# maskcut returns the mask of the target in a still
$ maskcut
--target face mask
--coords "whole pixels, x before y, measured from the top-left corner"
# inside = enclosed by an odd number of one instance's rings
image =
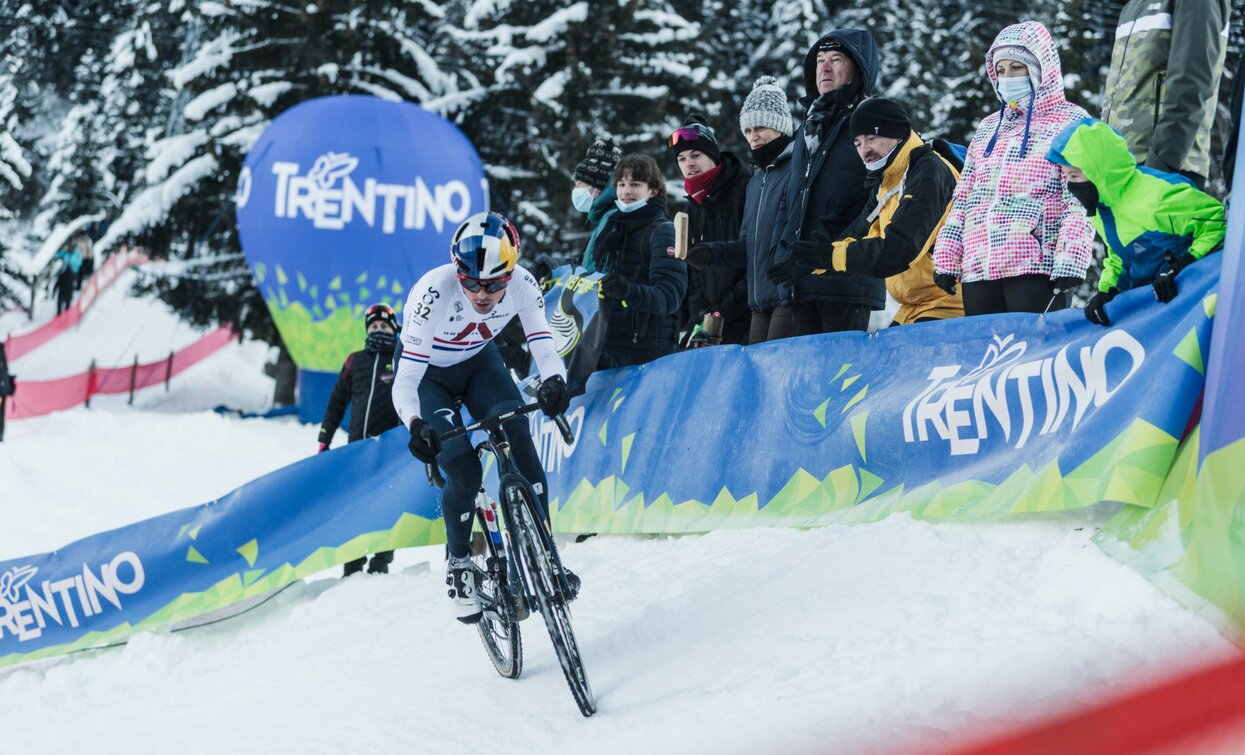
[[[647,204],[648,199],[642,199],[631,203],[627,203],[618,198],[615,203],[619,210],[624,213],[629,213],[639,209]]]
[[[379,330],[368,334],[366,341],[366,350],[375,353],[388,354],[393,352],[396,342],[396,338],[394,334]]]
[[[886,155],[873,162],[865,162],[864,164],[867,170],[871,172],[879,170],[886,167],[898,147],[898,145]]]
[[[1091,182],[1077,182],[1069,181],[1067,185],[1070,192],[1086,209],[1087,213],[1091,216],[1096,215],[1096,208],[1099,201],[1099,196],[1096,187]]]
[[[572,190],[571,199],[573,205],[576,210],[582,213],[588,213],[595,199],[592,194],[590,189],[586,187],[579,187]]]
[[[998,93],[1005,102],[1017,102],[1026,99],[1033,90],[1029,76],[998,77]]]

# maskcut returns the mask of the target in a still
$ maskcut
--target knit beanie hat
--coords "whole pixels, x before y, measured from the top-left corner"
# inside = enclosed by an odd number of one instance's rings
[[[876,135],[893,138],[906,138],[912,129],[910,120],[905,110],[895,101],[880,97],[869,97],[857,106],[850,119],[850,139],[862,135]]]
[[[1028,69],[1029,77],[1035,92],[1039,89],[1041,82],[1041,64],[1033,53],[1026,47],[1019,45],[1002,45],[994,50],[991,61],[991,71],[995,70],[999,61],[1004,59],[1017,61],[1023,63]]]
[[[369,327],[374,322],[379,320],[388,324],[395,333],[398,329],[398,324],[394,310],[386,304],[381,303],[372,305],[366,310],[365,317],[365,328]]]
[[[609,184],[615,165],[622,156],[622,151],[618,145],[611,140],[605,139],[596,141],[588,148],[585,159],[576,166],[573,175],[573,180],[585,183],[598,190],[603,190]]]
[[[745,100],[740,112],[740,130],[759,127],[769,128],[791,137],[794,130],[793,121],[785,92],[778,85],[777,79],[771,76],[763,76],[755,80],[752,90]]]
[[[715,164],[720,162],[721,156],[719,147],[714,130],[706,124],[706,118],[698,113],[691,113],[685,120],[682,126],[672,134],[670,148],[672,156],[676,158],[681,152],[692,150],[699,151],[709,157]]]

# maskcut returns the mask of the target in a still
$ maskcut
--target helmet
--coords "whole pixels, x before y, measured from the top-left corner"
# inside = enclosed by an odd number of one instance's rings
[[[366,311],[365,316],[365,328],[368,328],[374,322],[379,320],[388,323],[393,331],[396,333],[398,329],[397,319],[393,309],[387,305],[382,303],[378,303],[370,306]]]
[[[451,256],[461,276],[485,280],[507,276],[513,271],[520,252],[519,235],[513,224],[500,214],[492,212],[474,214],[464,222],[455,233],[451,248]]]

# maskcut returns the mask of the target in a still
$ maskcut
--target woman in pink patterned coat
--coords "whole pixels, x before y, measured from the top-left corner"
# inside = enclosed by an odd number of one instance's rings
[[[1065,100],[1058,52],[1047,28],[1033,21],[1011,25],[999,33],[987,56],[987,75],[1002,105],[980,123],[971,143],[949,215],[937,238],[934,255],[936,284],[953,295],[958,280],[963,282],[963,298],[966,315],[1012,312],[1041,312],[1067,307],[1066,292],[1082,283],[1092,256],[1093,229],[1081,205],[1068,190],[1063,172],[1044,158],[1055,136],[1066,126],[1089,116],[1084,109]]]

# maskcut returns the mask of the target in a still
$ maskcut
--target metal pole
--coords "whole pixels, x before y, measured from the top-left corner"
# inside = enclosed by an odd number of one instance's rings
[[[133,404],[136,385],[136,375],[138,364],[138,355],[135,354],[130,374],[129,393],[128,404],[132,406]]]
[[[166,393],[170,392],[170,385],[173,368],[173,360],[175,352],[170,351],[166,365],[166,372],[165,383]]]
[[[95,388],[96,374],[96,360],[92,358],[88,372],[88,381],[85,400],[85,407],[89,409],[90,407],[90,400]]]

